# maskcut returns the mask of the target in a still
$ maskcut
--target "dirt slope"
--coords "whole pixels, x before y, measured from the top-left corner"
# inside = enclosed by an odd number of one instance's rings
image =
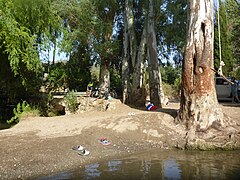
[[[144,109],[136,109],[128,107],[117,100],[112,100],[115,108],[105,111],[94,111],[86,112],[74,115],[69,115],[54,117],[40,117],[30,118],[22,121],[14,127],[10,129],[0,131],[0,150],[1,154],[0,167],[0,179],[14,179],[18,178],[23,179],[27,178],[32,179],[36,177],[79,167],[87,163],[93,162],[108,158],[153,148],[163,148],[167,149],[176,146],[179,141],[184,137],[184,128],[180,125],[175,125],[173,121],[179,107],[179,103],[171,103],[163,109],[152,112],[147,111]],[[239,104],[224,104],[223,111],[236,121],[240,122],[239,114],[240,108]],[[81,156],[71,148],[78,145],[83,145],[86,149],[90,151],[90,155],[86,156]],[[102,137],[106,137],[111,141],[111,145],[105,146],[99,143],[98,139]]]

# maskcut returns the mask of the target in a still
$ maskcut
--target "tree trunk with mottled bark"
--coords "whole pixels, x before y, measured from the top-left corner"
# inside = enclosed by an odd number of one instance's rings
[[[146,55],[145,46],[146,48],[146,25],[144,25],[141,38],[139,45],[138,45],[134,27],[134,19],[132,10],[133,10],[132,2],[128,0],[126,0],[125,3],[125,11],[124,18],[125,22],[124,37],[124,56],[122,66],[122,71],[123,93],[123,103],[126,103],[138,106],[144,106],[146,97],[145,93],[145,87],[143,87],[143,70],[144,66],[143,63],[145,59]]]
[[[110,88],[110,74],[108,64],[108,60],[105,60],[103,58],[100,66],[100,78],[99,76],[100,87],[101,93],[104,94],[105,92],[109,92]]]
[[[150,102],[157,106],[162,107],[163,103],[164,95],[162,87],[162,82],[160,70],[158,60],[157,47],[155,30],[154,29],[153,4],[152,0],[149,0],[149,4],[148,21],[148,55],[149,67],[149,77],[150,97]]]
[[[146,54],[147,28],[146,21],[145,21],[142,34],[140,43],[138,47],[138,49],[136,57],[132,74],[132,78],[131,95],[131,103],[139,107],[145,106],[146,96],[146,90],[144,86],[143,87],[144,73],[144,62],[146,58]]]
[[[123,53],[122,70],[122,84],[123,98],[122,100],[124,104],[128,103],[129,102],[130,88],[130,80],[129,76],[130,68],[129,70],[130,62],[130,53],[129,36],[128,29],[130,22],[128,21],[130,21],[128,17],[131,10],[129,6],[129,4],[128,0],[125,1],[125,2],[124,25],[125,23],[124,34],[124,38],[123,45],[124,49]]]
[[[185,50],[183,66],[181,100],[180,111],[177,119],[186,125],[187,129],[186,142],[185,147],[188,148],[201,149],[232,148],[236,147],[236,139],[233,138],[232,134],[236,133],[237,129],[230,127],[230,123],[223,115],[222,109],[220,108],[217,100],[214,80],[213,61],[213,39],[214,35],[213,12],[213,0],[189,0],[188,24],[187,39],[187,44]]]
[[[56,58],[57,42],[57,33],[55,30],[53,38],[53,46],[54,44],[53,49],[53,56],[52,63],[54,66]]]
[[[146,46],[146,25],[144,25],[144,27],[141,38],[141,41],[138,47],[138,50],[136,58],[136,62],[133,64],[135,64],[134,69],[132,76],[132,89],[137,89],[137,87],[142,87],[143,83],[143,68],[144,64],[143,64],[146,57],[146,50],[145,52]]]

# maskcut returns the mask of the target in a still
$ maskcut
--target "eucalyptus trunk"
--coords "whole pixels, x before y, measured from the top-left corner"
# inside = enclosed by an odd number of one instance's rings
[[[190,7],[189,16],[189,22],[187,36],[187,43],[184,56],[184,61],[183,66],[181,107],[180,112],[182,122],[183,121],[187,121],[190,126],[195,125],[198,131],[206,130],[211,126],[213,122],[217,122],[221,123],[223,118],[222,112],[218,105],[218,102],[216,96],[215,85],[214,80],[213,61],[213,5],[212,1],[206,0],[199,1],[197,0],[191,0],[189,3]]]
[[[131,13],[131,9],[129,5],[129,1],[127,0],[125,2],[124,19],[125,28],[124,29],[124,39],[123,44],[124,48],[122,66],[122,84],[123,98],[122,100],[124,104],[128,103],[129,102],[130,88],[130,80],[129,76],[130,70],[130,51],[129,38],[129,34],[128,27],[131,26],[129,15]]]
[[[149,0],[149,4],[148,21],[148,48],[149,72],[149,79],[150,97],[150,102],[157,106],[162,107],[163,103],[164,95],[162,87],[162,82],[160,70],[158,60],[157,48],[156,37],[154,26],[154,21],[153,4],[152,0]]]
[[[133,1],[131,0],[126,0],[126,15],[127,25],[127,29],[129,36],[129,43],[130,49],[131,63],[132,63],[131,66],[133,67],[135,66],[135,62],[137,53],[137,42],[134,23],[133,6]]]
[[[144,25],[144,28],[142,34],[140,43],[138,47],[138,50],[136,58],[134,65],[135,63],[135,65],[133,69],[134,70],[132,74],[132,89],[137,89],[137,87],[142,87],[143,85],[144,62],[146,57],[146,43],[147,37],[146,39],[147,33],[146,25]]]
[[[214,80],[213,61],[213,42],[214,38],[213,9],[213,0],[189,0],[188,24],[187,39],[187,44],[185,50],[182,77],[182,85],[181,98],[180,111],[178,119],[185,124],[186,124],[188,131],[186,135],[186,147],[190,148],[207,149],[212,149],[229,146],[233,147],[231,143],[235,143],[232,138],[233,136],[229,135],[236,130],[232,128],[228,133],[224,132],[228,124],[224,119],[222,110],[219,106],[217,99]]]
[[[124,56],[122,66],[122,71],[123,93],[123,103],[126,103],[138,106],[144,106],[146,97],[145,96],[145,89],[143,86],[143,71],[144,67],[143,63],[145,58],[146,37],[146,27],[145,23],[144,25],[140,42],[138,44],[135,31],[133,11],[133,1],[127,0],[125,0],[125,10],[124,19],[125,23],[124,36]]]
[[[125,105],[128,102],[129,96],[130,85],[128,84],[130,83],[129,76],[129,57],[128,48],[129,50],[128,41],[128,33],[127,35],[126,30],[124,30],[124,54],[122,62],[122,84],[123,98],[122,100]]]
[[[53,46],[54,44],[53,49],[53,55],[52,64],[54,65],[56,60],[56,56],[57,44],[57,33],[55,30],[53,38]]]
[[[104,94],[105,92],[109,92],[110,88],[110,76],[108,61],[106,60],[107,61],[102,60],[102,62],[100,66],[100,78],[99,76],[100,87],[101,93]]]
[[[147,37],[146,39],[147,33],[147,27],[146,22],[148,21],[145,21],[142,34],[140,43],[138,47],[138,50],[135,57],[136,58],[134,64],[132,75],[131,78],[132,76],[131,97],[131,104],[133,104],[139,107],[144,106],[145,106],[146,98],[146,90],[144,86],[143,87],[144,73],[144,62],[146,58],[146,45]]]

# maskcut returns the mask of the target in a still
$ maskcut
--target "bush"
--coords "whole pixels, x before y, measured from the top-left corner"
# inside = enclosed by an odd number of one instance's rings
[[[170,98],[171,99],[178,99],[179,97],[179,89],[177,88],[173,85],[168,84],[163,82],[163,87],[164,95]]]
[[[71,92],[67,93],[66,97],[64,99],[66,103],[67,108],[71,113],[75,113],[78,109],[78,106],[77,97],[74,93],[74,91],[69,91]]]
[[[24,119],[28,117],[32,117],[39,116],[40,114],[39,110],[35,108],[33,108],[25,101],[23,101],[21,105],[21,103],[18,103],[16,108],[13,109],[14,116],[9,120],[6,122],[9,124],[15,123],[15,124],[19,122],[22,119]]]
[[[240,80],[240,67],[239,67],[232,73],[232,77],[233,76],[238,80]]]

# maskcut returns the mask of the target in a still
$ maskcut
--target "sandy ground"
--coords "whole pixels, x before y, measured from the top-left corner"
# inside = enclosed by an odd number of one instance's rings
[[[175,125],[173,121],[179,107],[179,103],[171,103],[163,109],[150,112],[143,109],[135,109],[122,104],[119,100],[112,100],[116,108],[111,110],[103,111],[94,111],[73,115],[69,115],[54,117],[40,117],[30,118],[22,121],[11,129],[3,130],[0,131],[0,150],[1,154],[0,165],[0,179],[34,179],[46,175],[55,174],[59,172],[75,169],[89,163],[124,155],[138,151],[142,151],[157,148],[169,149],[176,146],[176,143],[183,138],[182,129],[181,125]],[[240,123],[240,104],[222,103],[223,111],[230,117]],[[81,145],[91,152],[89,156],[81,156],[75,151],[71,147]],[[102,137],[106,137],[112,143],[107,146],[101,145],[98,140]]]

